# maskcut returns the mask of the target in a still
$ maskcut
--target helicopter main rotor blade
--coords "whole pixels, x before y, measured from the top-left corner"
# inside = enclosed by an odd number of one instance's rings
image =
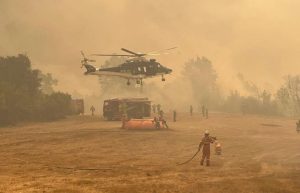
[[[171,49],[175,49],[178,47],[172,47],[170,48],[164,49],[156,51],[152,51],[147,53],[137,53],[127,49],[123,48],[120,49],[123,51],[128,53],[130,54],[91,54],[91,56],[115,56],[130,57],[134,57],[132,58],[139,57],[143,57],[149,55],[155,56],[163,54],[171,54],[167,52],[164,51],[173,50]],[[82,51],[83,57],[84,55]],[[165,52],[163,53],[160,52]]]
[[[165,55],[172,54],[169,52],[165,52],[163,53],[148,53],[147,56],[156,56]]]
[[[170,48],[164,49],[155,51],[151,51],[146,54],[146,55],[157,54],[161,54],[159,53],[164,54],[171,54],[167,52],[168,53],[160,53],[162,52],[175,49],[179,47],[172,47]]]
[[[93,56],[123,56],[132,57],[136,57],[134,55],[122,54],[90,54]]]
[[[127,49],[123,48],[121,48],[121,50],[134,55],[137,56],[141,56],[146,54],[142,54],[136,53]]]

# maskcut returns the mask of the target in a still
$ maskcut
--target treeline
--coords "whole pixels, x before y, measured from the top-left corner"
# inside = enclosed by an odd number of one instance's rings
[[[238,74],[237,77],[244,89],[249,95],[242,95],[236,90],[231,91],[229,95],[223,94],[217,81],[217,74],[213,67],[212,63],[206,58],[199,58],[193,59],[186,63],[182,74],[184,80],[190,83],[190,86],[185,86],[193,88],[192,89],[193,102],[208,106],[210,109],[215,110],[235,113],[252,114],[269,115],[292,116],[300,116],[300,75],[288,76],[284,78],[284,83],[280,86],[278,90],[272,93],[266,89],[261,88],[250,81],[245,80],[242,74]]]
[[[0,125],[11,124],[23,121],[42,121],[59,119],[71,113],[70,107],[71,99],[71,95],[59,92],[49,92],[51,85],[56,82],[52,80],[50,74],[45,75],[40,71],[31,69],[31,63],[28,57],[24,55],[17,55],[19,56],[0,57]],[[47,88],[48,92],[43,92],[43,88]],[[43,80],[48,80],[44,82]]]
[[[266,90],[261,91],[254,84],[252,88],[257,88],[255,92],[246,96],[241,96],[238,91],[232,91],[230,95],[223,100],[223,104],[219,109],[229,112],[236,112],[246,114],[257,114],[270,115],[291,116],[295,117],[300,115],[300,75],[290,76],[290,75],[284,78],[285,81],[275,93],[271,93]]]
[[[238,91],[231,91],[230,95],[225,98],[222,102],[222,105],[218,108],[222,111],[234,113],[251,114],[272,115],[282,115],[282,113],[276,100],[271,99],[271,94],[267,93],[268,92],[264,90],[263,92],[263,96],[241,96]]]

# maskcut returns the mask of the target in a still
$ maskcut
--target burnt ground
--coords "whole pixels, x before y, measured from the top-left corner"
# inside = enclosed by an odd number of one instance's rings
[[[141,131],[119,130],[120,122],[105,122],[96,117],[85,116],[68,118],[57,122],[24,124],[12,127],[0,128],[0,192],[50,192],[61,193],[70,192],[75,193],[80,192],[127,193],[144,192],[148,193],[173,192],[195,193],[199,192],[218,193],[293,193],[300,192],[300,135],[295,132],[295,120],[286,118],[233,115],[213,113],[208,120],[202,118],[198,115],[191,117],[179,114],[179,120],[175,123],[169,123],[171,130]],[[197,149],[199,141],[207,127],[211,134],[217,136],[223,147],[223,156],[212,155],[211,167],[204,167],[199,165],[199,156],[186,165],[176,166],[178,162],[183,162],[191,157]]]

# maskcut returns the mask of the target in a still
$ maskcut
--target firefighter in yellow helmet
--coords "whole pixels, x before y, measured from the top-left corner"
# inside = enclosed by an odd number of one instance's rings
[[[200,163],[202,165],[203,165],[205,158],[206,160],[206,166],[209,166],[210,164],[210,144],[215,142],[214,141],[217,139],[215,137],[211,137],[208,130],[206,130],[204,134],[204,136],[201,141],[199,145],[199,152],[203,147],[202,152],[202,157]]]

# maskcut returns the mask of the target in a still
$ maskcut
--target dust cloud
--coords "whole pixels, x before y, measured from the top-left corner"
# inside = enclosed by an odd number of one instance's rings
[[[277,89],[284,75],[292,74],[300,70],[299,62],[300,40],[299,10],[300,2],[296,0],[280,0],[276,1],[266,0],[231,0],[215,1],[193,0],[166,0],[162,1],[142,0],[120,0],[116,1],[102,0],[75,1],[71,0],[45,0],[41,1],[31,0],[0,0],[0,55],[12,55],[25,52],[31,59],[34,67],[51,73],[60,81],[56,89],[83,95],[99,95],[101,91],[97,77],[83,75],[84,70],[80,68],[80,50],[84,50],[87,54],[98,53],[117,53],[121,47],[143,52],[175,46],[180,47],[174,54],[157,57],[161,63],[171,68],[175,71],[173,75],[169,76],[166,83],[160,83],[161,86],[175,80],[180,74],[184,63],[191,58],[204,56],[211,60],[218,74],[218,81],[224,90],[244,89],[236,74],[241,73],[249,80],[268,89]],[[97,65],[101,65],[107,58],[97,58]],[[149,80],[155,83],[160,80]]]

